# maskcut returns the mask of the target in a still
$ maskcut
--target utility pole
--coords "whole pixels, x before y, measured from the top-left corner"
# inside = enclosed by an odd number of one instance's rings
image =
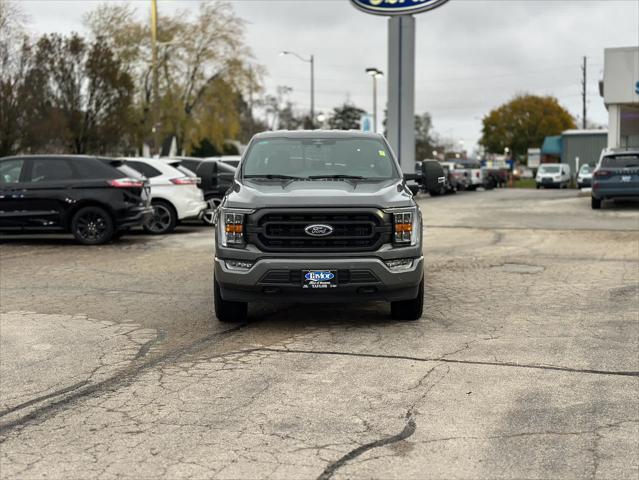
[[[311,100],[310,117],[312,129],[315,129],[315,102],[314,81],[315,83],[314,74],[314,56],[312,53],[310,56],[311,80]]]
[[[159,90],[158,67],[158,50],[157,39],[158,27],[157,4],[157,0],[151,0],[151,23],[152,45],[152,71],[153,75],[152,84],[153,91],[152,110],[152,119],[153,123],[152,130],[154,134],[154,148],[158,153],[158,157],[161,153],[159,119]]]
[[[250,131],[249,133],[252,138],[254,131],[253,107],[253,84],[254,78],[252,65],[249,64],[249,100],[248,104],[249,114],[249,125]]]
[[[582,86],[582,101],[583,105],[582,122],[582,128],[585,129],[587,128],[587,58],[585,55],[583,58],[582,75],[583,73]]]

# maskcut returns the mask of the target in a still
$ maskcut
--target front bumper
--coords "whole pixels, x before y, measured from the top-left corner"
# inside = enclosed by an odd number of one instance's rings
[[[566,182],[563,181],[545,178],[540,180],[538,179],[537,178],[536,182],[538,186],[549,187],[559,187]]]
[[[375,300],[394,301],[413,299],[418,295],[418,289],[423,276],[423,257],[415,258],[412,267],[408,270],[395,273],[390,271],[381,259],[372,257],[348,258],[266,258],[258,260],[249,271],[239,271],[227,269],[225,259],[215,257],[215,278],[221,288],[221,295],[224,300],[248,302],[260,301],[273,302],[301,302],[310,303],[337,302],[352,303]],[[323,270],[357,272],[369,272],[368,278],[364,283],[353,276],[347,283],[341,283],[339,274],[337,288],[312,290],[302,288],[301,272],[305,270]],[[288,280],[273,282],[269,274],[274,271],[285,272],[294,272]],[[296,280],[295,272],[300,272],[299,282],[290,280]]]

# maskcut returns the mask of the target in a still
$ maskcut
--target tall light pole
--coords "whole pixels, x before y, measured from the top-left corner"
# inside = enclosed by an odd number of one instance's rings
[[[377,115],[377,79],[383,77],[383,72],[376,68],[372,67],[366,69],[366,73],[372,77],[373,81],[373,117],[374,131],[376,134],[378,130]]]
[[[152,131],[154,134],[154,148],[158,150],[158,155],[161,155],[159,124],[159,90],[158,67],[158,50],[157,33],[158,27],[157,4],[157,0],[151,0],[151,24],[152,46],[153,97],[152,110],[153,124]]]
[[[290,51],[282,51],[279,55],[292,55],[296,57],[303,62],[310,63],[310,70],[311,94],[310,117],[312,129],[316,128],[315,127],[315,109],[314,86],[314,55],[311,54],[309,59],[304,58],[294,52]]]

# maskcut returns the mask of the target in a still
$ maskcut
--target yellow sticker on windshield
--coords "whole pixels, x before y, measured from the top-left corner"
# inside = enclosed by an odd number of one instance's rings
[[[379,156],[383,157],[387,156],[386,155],[385,151],[381,150],[378,151],[379,155]]]

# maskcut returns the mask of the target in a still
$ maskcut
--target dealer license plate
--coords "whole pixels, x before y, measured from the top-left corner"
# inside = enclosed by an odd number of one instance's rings
[[[302,288],[307,289],[329,289],[337,287],[337,271],[321,270],[309,270],[303,272],[304,274]]]
[[[630,182],[631,180],[631,176],[629,175],[627,176],[622,176],[621,179],[622,182]]]

